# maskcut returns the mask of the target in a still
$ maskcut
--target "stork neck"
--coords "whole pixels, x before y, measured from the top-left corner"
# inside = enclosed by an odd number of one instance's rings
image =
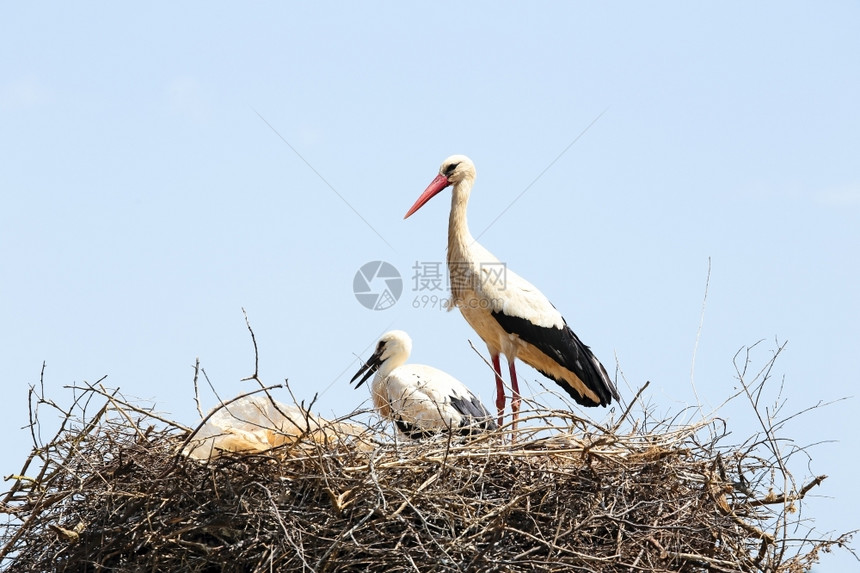
[[[467,220],[467,206],[472,183],[469,179],[464,179],[452,188],[452,203],[449,217],[448,238],[448,261],[462,261],[467,260],[466,255],[470,246],[474,241],[469,230]]]
[[[395,354],[384,361],[379,367],[375,376],[376,379],[385,379],[397,368],[403,365],[408,358],[408,355]]]

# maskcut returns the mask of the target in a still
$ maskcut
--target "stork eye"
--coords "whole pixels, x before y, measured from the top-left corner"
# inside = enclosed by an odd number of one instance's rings
[[[450,176],[459,164],[460,163],[452,163],[445,168],[444,172],[446,176]]]

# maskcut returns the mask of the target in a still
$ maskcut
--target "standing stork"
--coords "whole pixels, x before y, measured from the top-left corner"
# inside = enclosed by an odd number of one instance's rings
[[[474,239],[468,229],[466,213],[469,196],[476,177],[475,165],[467,156],[454,155],[443,161],[438,174],[405,215],[409,217],[443,189],[452,185],[452,201],[449,219],[447,260],[452,294],[452,304],[458,307],[466,320],[488,346],[495,372],[496,390],[496,404],[501,426],[505,407],[505,398],[499,358],[501,352],[507,358],[513,395],[511,400],[514,428],[518,417],[520,398],[514,359],[519,358],[559,384],[580,405],[591,407],[609,405],[612,398],[619,399],[616,389],[601,363],[570,328],[560,313],[540,291],[527,281],[514,273]]]
[[[375,407],[383,417],[393,420],[399,430],[408,437],[416,439],[447,431],[468,435],[485,430],[493,430],[497,427],[491,415],[476,396],[461,382],[443,371],[422,364],[405,364],[411,352],[412,342],[407,333],[397,330],[385,333],[379,340],[374,353],[352,378],[351,383],[364,374],[355,387],[361,386],[370,376],[375,374],[371,387],[372,399]]]

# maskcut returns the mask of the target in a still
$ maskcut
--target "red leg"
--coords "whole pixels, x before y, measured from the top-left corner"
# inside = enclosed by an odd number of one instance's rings
[[[518,418],[521,399],[520,398],[518,383],[515,367],[515,359],[509,359],[509,370],[512,389],[512,399],[511,403],[513,424],[511,429],[516,430],[516,427]]]
[[[500,427],[503,423],[504,414],[505,408],[505,397],[503,384],[503,380],[501,376],[500,362],[498,354],[492,354],[492,361],[495,373],[496,391],[496,398],[495,402],[498,412],[498,423]]]

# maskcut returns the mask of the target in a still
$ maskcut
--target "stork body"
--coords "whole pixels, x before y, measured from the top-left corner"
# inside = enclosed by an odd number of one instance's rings
[[[493,364],[497,391],[496,404],[501,426],[505,407],[505,398],[499,356],[503,353],[507,358],[513,395],[511,405],[515,425],[518,414],[520,399],[514,359],[519,358],[559,384],[579,404],[585,406],[605,406],[618,399],[617,391],[601,363],[568,326],[561,314],[537,288],[511,270],[473,238],[468,228],[466,212],[469,197],[476,174],[473,162],[466,156],[454,155],[444,161],[437,176],[407,213],[407,218],[446,187],[452,186],[452,201],[449,219],[447,257],[453,305],[458,307],[466,320],[487,345]]]
[[[449,431],[466,435],[497,428],[491,415],[476,396],[460,381],[446,373],[433,367],[419,364],[405,364],[411,352],[412,341],[404,331],[389,331],[381,337],[374,353],[353,377],[351,383],[364,374],[355,387],[361,386],[372,374],[371,394],[374,406],[382,416],[393,421],[403,434],[414,439]]]

